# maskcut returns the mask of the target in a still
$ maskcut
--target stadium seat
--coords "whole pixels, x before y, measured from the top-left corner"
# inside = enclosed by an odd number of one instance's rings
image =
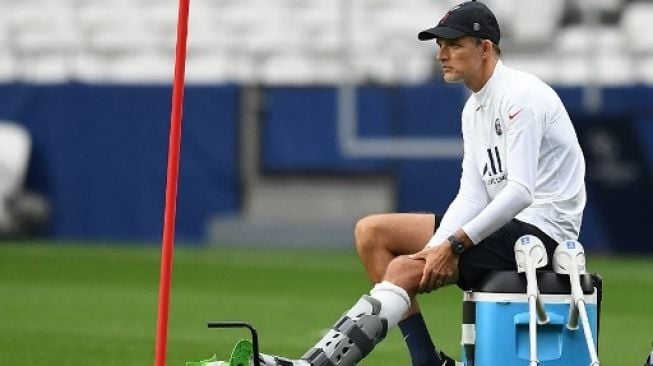
[[[16,76],[15,70],[16,66],[14,61],[14,57],[10,53],[6,52],[2,52],[0,55],[0,81],[7,80],[13,80]]]
[[[283,84],[296,85],[305,84],[314,79],[314,69],[311,64],[311,61],[305,54],[291,53],[283,55],[275,55],[264,61],[261,67],[261,80],[266,83],[277,84]]]
[[[71,61],[71,78],[74,80],[92,83],[96,82],[100,82],[106,79],[109,67],[109,60],[103,57],[87,52],[78,52]]]
[[[114,3],[102,2],[90,2],[84,4],[76,9],[78,22],[80,29],[84,31],[96,29],[96,28],[111,27],[126,21],[128,16],[132,14],[129,8],[125,14],[121,12],[126,8]]]
[[[117,27],[109,29],[99,30],[89,35],[84,45],[87,50],[110,57],[115,57],[130,53],[146,50],[156,49],[157,39],[139,27],[132,27],[126,26],[124,27]]]
[[[635,65],[634,67],[638,78],[638,81],[647,85],[653,85],[653,55],[648,55],[650,56],[645,56],[638,58],[634,61]]]
[[[4,42],[8,39],[9,27],[9,16],[8,12],[4,11],[0,13],[0,45],[4,45],[5,43]],[[1,4],[0,4],[1,7],[3,5]]]
[[[239,47],[238,42],[241,38],[231,37],[219,33],[214,35],[206,31],[210,28],[191,27],[189,31],[187,43],[188,54],[202,54],[220,52],[235,51],[235,47]],[[168,35],[165,39],[162,37],[156,37],[153,41],[157,42],[156,49],[165,53],[172,57],[177,47],[176,34],[174,35]]]
[[[316,27],[314,28],[306,27],[309,29],[305,40],[304,47],[306,51],[314,55],[326,54],[327,55],[333,55],[339,53],[342,48],[342,38],[335,28],[329,27],[320,28]]]
[[[504,0],[486,0],[485,3],[492,9],[496,16],[498,21],[501,26],[502,37],[511,37],[514,31],[513,28],[513,22],[516,16],[517,8],[513,2],[509,2]]]
[[[57,23],[71,23],[74,15],[74,10],[69,7],[63,6],[58,6],[51,4],[44,4],[25,2],[21,2],[20,5],[15,5],[2,10],[8,12],[5,16],[9,24],[13,28],[29,28],[33,27],[38,28],[57,26]]]
[[[218,83],[228,81],[234,81],[230,77],[228,61],[222,53],[207,53],[196,56],[192,56],[188,58],[186,68],[186,79],[189,84],[205,84]],[[172,68],[169,73],[172,77]]]
[[[576,25],[562,28],[556,37],[554,49],[559,58],[559,63],[564,66],[558,71],[559,77],[558,83],[570,85],[592,81],[605,85],[623,85],[631,83],[636,79],[636,74],[633,70],[631,58],[628,54],[628,50],[624,44],[622,32],[619,28],[611,26],[601,26],[597,28],[591,28]]]
[[[64,25],[60,27],[38,28],[25,29],[15,34],[12,42],[15,52],[21,55],[48,54],[52,53],[69,54],[79,48],[80,39],[78,33],[73,29]]]
[[[578,85],[582,86],[594,81],[597,81],[593,71],[596,66],[592,65],[594,60],[586,55],[581,54],[579,55],[570,55],[561,60],[554,70],[555,76],[555,82],[560,85],[564,85],[569,86]]]
[[[11,32],[12,45],[18,55],[27,54],[58,52],[64,53],[72,51],[78,47],[79,34],[74,27],[74,13],[69,9],[48,5],[43,7],[34,5],[27,6],[23,5],[13,9],[6,18],[8,31]]]
[[[646,1],[636,1],[628,4],[624,11],[622,18],[622,25],[624,34],[624,38],[628,43],[631,51],[637,55],[653,53],[653,39],[642,34],[642,29],[647,29],[653,17],[653,3]]]
[[[633,83],[637,77],[632,66],[632,59],[626,55],[612,54],[602,54],[601,57],[593,57],[588,54],[579,54],[559,57],[557,62],[552,61],[552,64],[555,68],[553,77],[556,85],[578,85],[582,86],[590,83],[595,84],[609,86],[627,85]]]
[[[526,46],[533,43],[546,43],[550,41],[558,27],[564,11],[564,0],[551,0],[546,2],[547,6],[543,6],[542,2],[538,0],[522,0],[515,4],[515,12],[512,24],[513,31],[512,38],[514,42]]]
[[[418,56],[420,57],[411,57],[405,61],[400,69],[399,79],[403,80],[407,83],[412,83],[417,84],[421,83],[425,80],[428,80],[432,77],[434,68],[434,58],[430,57]]]
[[[243,44],[241,46],[241,51],[251,54],[255,57],[262,55],[267,55],[295,50],[303,50],[305,42],[304,35],[300,32],[295,32],[289,27],[282,26],[279,22],[276,24],[271,24],[266,28],[259,29],[255,28],[242,35]]]
[[[242,0],[216,11],[221,14],[220,19],[224,26],[231,27],[238,27],[242,29],[257,27],[263,27],[277,19],[281,20],[283,14],[282,10],[272,2],[251,0]]]
[[[625,3],[633,0],[593,0],[589,1],[585,0],[572,0],[569,4],[581,9],[585,7],[589,4],[595,9],[603,13],[620,13],[623,8]]]
[[[115,5],[113,6],[96,6],[83,8],[80,14],[80,30],[84,35],[83,49],[105,55],[109,57],[116,56],[125,53],[141,51],[155,48],[156,35],[150,32],[143,21],[142,12],[133,7],[123,7]]]
[[[622,8],[623,10],[624,3],[628,0],[595,0],[591,3],[603,11],[614,12],[620,12]]]
[[[309,5],[302,8],[296,9],[292,12],[298,17],[296,19],[307,33],[315,33],[316,30],[337,30],[337,27],[340,21],[338,8],[334,6],[336,2],[328,1],[322,2],[308,2]]]
[[[32,57],[25,57],[21,59],[20,63],[16,65],[16,74],[20,79],[31,82],[42,83],[58,83],[65,82],[71,79],[72,73],[72,66],[68,57],[64,55],[51,54],[53,55],[40,55]]]
[[[507,66],[517,69],[533,73],[541,79],[553,82],[559,82],[564,78],[560,76],[553,57],[546,57],[542,55],[534,54],[529,55],[529,54],[522,55],[518,54],[509,54],[504,57],[504,61]]]
[[[143,12],[143,22],[147,24],[153,31],[175,34],[177,26],[178,9],[173,2],[159,2],[154,4],[147,6],[148,11]]]
[[[402,67],[398,65],[397,60],[392,58],[367,55],[361,55],[354,60],[354,69],[355,73],[354,77],[359,80],[374,83],[382,83],[380,84],[392,83],[395,79],[396,74],[398,73],[397,67]]]
[[[607,26],[600,26],[596,28],[590,28],[580,25],[573,25],[561,29],[556,36],[554,46],[556,51],[562,56],[573,54],[581,54],[597,51],[597,46],[600,53],[626,52],[627,50],[624,44],[623,35],[619,27]]]
[[[598,81],[599,85],[610,86],[621,86],[635,83],[638,76],[633,67],[635,61],[627,55],[616,53],[605,53],[600,55],[600,57],[594,57],[597,63],[598,73]]]
[[[12,40],[9,34],[9,32],[5,18],[3,15],[0,15],[0,49],[4,51],[0,53],[0,82],[3,80],[13,79],[14,73],[13,74],[14,66],[14,58],[12,46]]]
[[[148,84],[167,83],[171,83],[173,78],[174,62],[172,58],[163,58],[155,54],[145,53],[137,53],[133,54],[127,54],[121,57],[115,59],[109,63],[107,74],[107,81],[122,83],[144,83]]]

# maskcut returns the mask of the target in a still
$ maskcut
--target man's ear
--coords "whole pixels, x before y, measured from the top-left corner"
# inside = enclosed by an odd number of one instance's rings
[[[487,40],[483,40],[482,43],[483,57],[488,57],[494,52],[493,45],[492,41],[485,39]]]

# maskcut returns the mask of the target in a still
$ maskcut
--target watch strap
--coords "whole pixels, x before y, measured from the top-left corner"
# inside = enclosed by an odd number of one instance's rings
[[[453,235],[452,235],[448,237],[448,240],[451,244],[452,249],[454,253],[458,256],[459,256],[464,252],[465,248],[463,241],[459,239]]]

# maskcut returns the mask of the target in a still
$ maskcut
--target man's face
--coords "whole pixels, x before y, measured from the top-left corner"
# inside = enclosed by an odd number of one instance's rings
[[[437,38],[436,42],[439,47],[437,57],[442,66],[443,76],[444,80],[449,83],[460,82],[465,82],[471,79],[480,72],[482,61],[482,45],[478,43],[476,39],[470,36],[465,36],[454,39]]]

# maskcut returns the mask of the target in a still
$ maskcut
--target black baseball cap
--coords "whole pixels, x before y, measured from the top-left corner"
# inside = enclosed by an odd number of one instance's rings
[[[472,36],[484,39],[488,39],[498,45],[500,41],[500,31],[498,23],[494,14],[485,4],[477,1],[468,1],[450,9],[439,22],[437,26],[423,31],[418,34],[418,39],[423,41],[438,38],[453,39],[465,36]]]

